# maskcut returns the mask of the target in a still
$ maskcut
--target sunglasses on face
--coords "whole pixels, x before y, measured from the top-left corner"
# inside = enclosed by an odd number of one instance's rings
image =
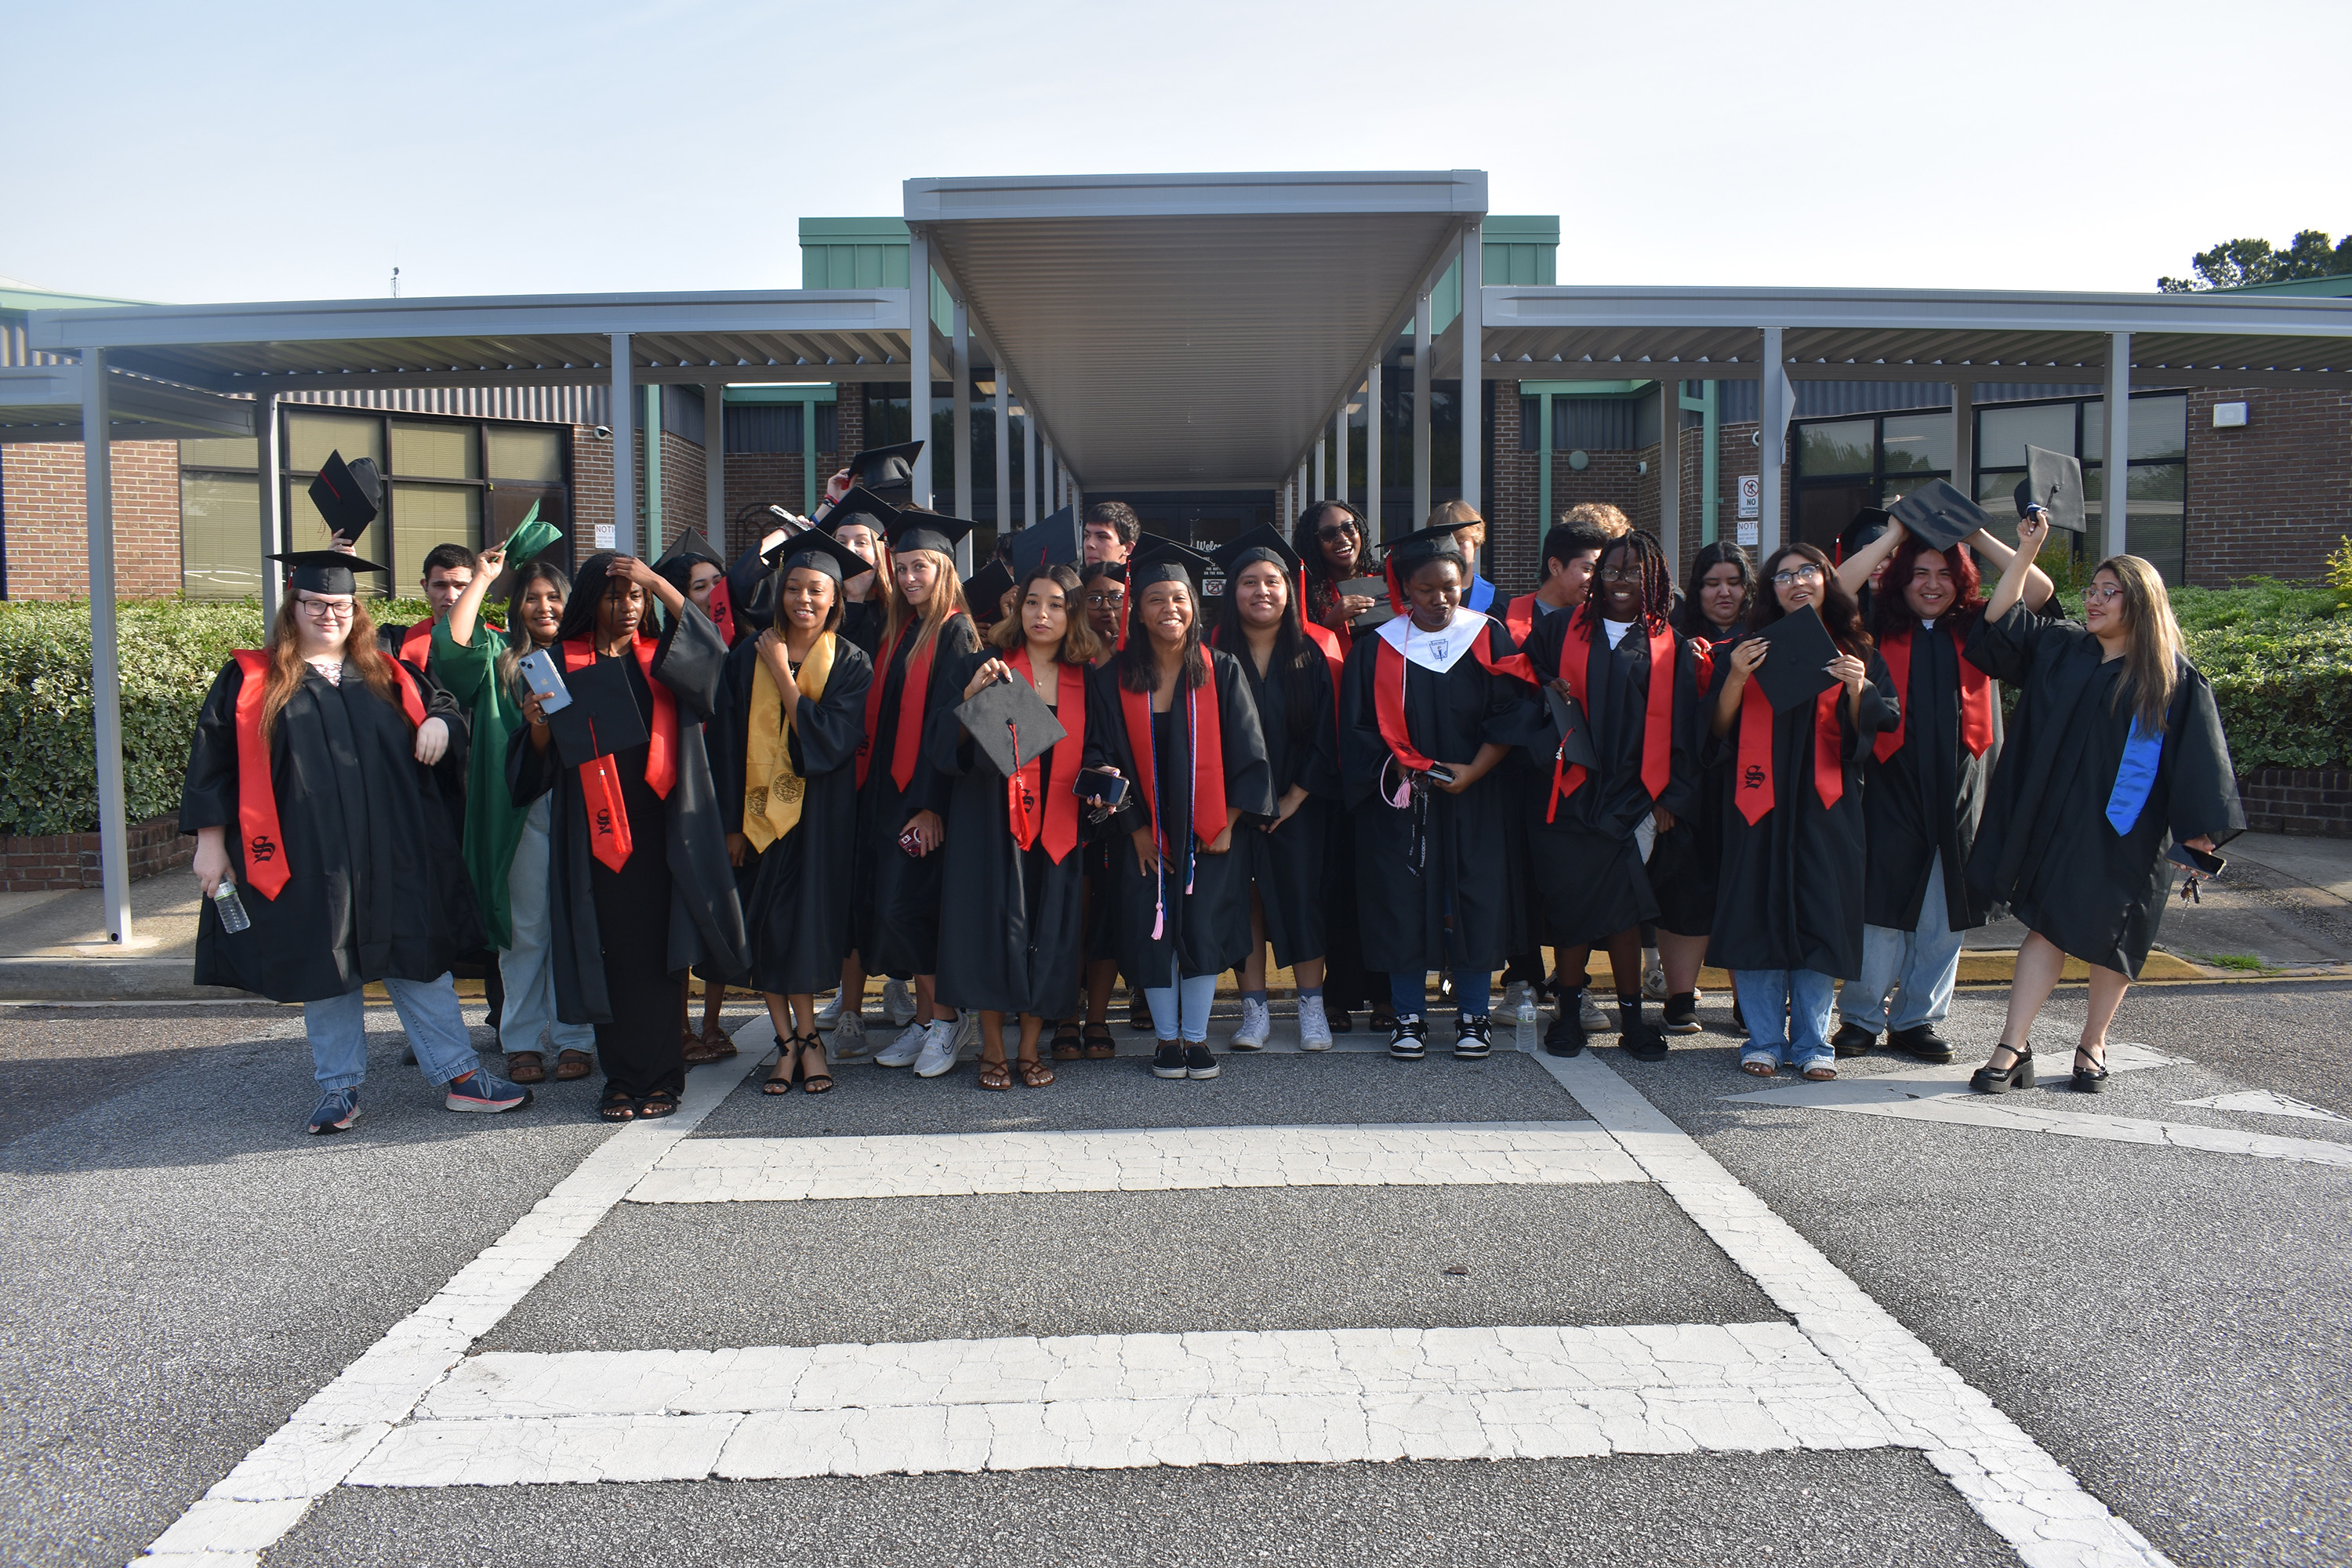
[[[1324,525],[1318,530],[1318,539],[1324,542],[1335,542],[1342,539],[1359,537],[1358,526],[1352,522],[1344,522],[1335,525]]]

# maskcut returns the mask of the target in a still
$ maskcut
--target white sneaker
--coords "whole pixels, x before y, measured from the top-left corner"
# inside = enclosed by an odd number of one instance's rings
[[[819,1032],[830,1032],[841,1022],[844,1013],[844,1003],[845,992],[837,990],[832,998],[817,1010],[814,1026]]]
[[[1509,989],[1506,1005],[1516,1023],[1531,1024],[1537,1022],[1538,1009],[1532,988],[1527,982],[1515,982]]]
[[[1269,1008],[1266,1003],[1244,998],[1242,1006],[1243,1016],[1241,1024],[1230,1039],[1233,1049],[1254,1051],[1263,1049],[1270,1037],[1271,1026]]]
[[[870,1046],[859,1015],[851,1013],[841,1016],[833,1030],[830,1053],[835,1060],[854,1059],[864,1057]],[[826,1026],[820,1021],[820,1029]]]
[[[1332,1047],[1333,1038],[1326,1013],[1324,998],[1319,995],[1299,997],[1299,1027],[1301,1049],[1309,1052],[1328,1051]]]
[[[896,978],[886,979],[883,998],[883,1009],[891,1025],[904,1026],[914,1021],[917,1003],[908,982]]]
[[[1589,988],[1580,993],[1581,1004],[1580,1021],[1588,1034],[1611,1033],[1611,1021],[1602,1011]]]
[[[914,1065],[915,1076],[926,1079],[935,1078],[947,1072],[955,1065],[959,1052],[959,1025],[944,1020],[936,1020],[929,1026]]]
[[[887,1068],[902,1068],[912,1065],[924,1047],[928,1031],[923,1026],[909,1023],[889,1045],[882,1049],[874,1058],[876,1065]]]
[[[1653,955],[1644,968],[1643,978],[1643,994],[1647,1000],[1662,1002],[1667,999],[1666,982],[1661,961]]]
[[[967,1048],[977,1048],[981,1037],[977,1009],[961,1010],[956,1026],[955,1043],[959,1052]]]

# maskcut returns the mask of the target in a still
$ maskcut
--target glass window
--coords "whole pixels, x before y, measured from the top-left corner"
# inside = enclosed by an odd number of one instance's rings
[[[1983,470],[1978,474],[1975,499],[1991,519],[1990,531],[2001,542],[2014,547],[2016,543],[2016,516],[2013,496],[2016,485],[2026,477],[2023,469]]]
[[[340,451],[346,463],[364,456],[373,459],[381,469],[384,464],[383,421],[376,416],[304,412],[289,414],[286,462],[289,469],[305,473],[317,472],[332,452]]]
[[[1978,415],[1978,461],[1981,467],[2022,468],[2026,461],[2025,447],[2029,445],[2063,453],[2074,452],[2074,404],[2070,403],[2014,407],[1982,408]]]
[[[488,478],[541,483],[560,483],[563,477],[564,433],[557,429],[491,426],[487,432]]]
[[[1949,472],[1953,462],[1952,420],[1948,415],[1922,415],[1887,417],[1882,423],[1883,471],[1888,474]]]
[[[2168,585],[2178,585],[2182,582],[2185,561],[2186,467],[2181,462],[2131,466],[2127,496],[2126,549],[2155,564]],[[2136,425],[2142,405],[2136,402],[2132,410]]]
[[[261,588],[257,478],[188,473],[182,478],[182,509],[184,594],[194,599],[235,599],[257,597]]]
[[[1866,419],[1822,425],[1800,426],[1798,464],[1801,474],[1811,475],[1872,472],[1874,466],[1874,421]]]
[[[469,487],[396,484],[392,487],[393,542],[393,579],[396,592],[406,593],[422,579],[424,556],[439,542],[455,542],[478,550],[481,547],[481,491]]]
[[[470,424],[414,423],[395,422],[391,426],[391,473],[409,477],[428,477],[472,480],[481,479],[478,427]]]
[[[1883,480],[1881,499],[1877,505],[1883,508],[1891,508],[1895,500],[1913,490],[1923,487],[1929,479],[1945,476],[1923,473],[1890,475]]]
[[[2129,458],[2133,461],[2185,459],[2187,398],[2183,396],[2134,397],[2130,403]],[[2085,462],[2099,462],[2105,459],[2105,405],[2103,398],[2083,404],[2083,443],[2080,455]]]
[[[218,468],[253,469],[257,468],[257,441],[252,437],[185,439],[180,442],[180,462],[184,468]]]

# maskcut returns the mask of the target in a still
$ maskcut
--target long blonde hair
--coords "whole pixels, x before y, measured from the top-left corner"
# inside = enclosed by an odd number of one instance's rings
[[[919,629],[908,651],[910,657],[919,653],[931,643],[950,616],[967,610],[953,557],[936,551],[902,550],[891,552],[891,568],[887,583],[886,614],[881,647],[887,651],[908,625],[919,622]],[[919,612],[905,596],[896,578],[895,566],[899,562],[919,555],[929,556],[938,563],[938,581],[930,596]]]
[[[271,657],[261,715],[261,734],[265,750],[272,744],[278,718],[302,681],[306,660],[300,649],[298,599],[289,589],[283,600],[265,647]],[[355,668],[372,691],[407,720],[391,658],[377,647],[375,626],[363,601],[354,596],[352,617],[341,656]]]
[[[2160,574],[2149,562],[2130,554],[2117,554],[2101,562],[2092,575],[2094,582],[2100,572],[2111,573],[2122,589],[2123,625],[2131,640],[2124,657],[2125,673],[2110,700],[2116,710],[2128,703],[2137,731],[2161,735],[2185,659],[2183,639]]]

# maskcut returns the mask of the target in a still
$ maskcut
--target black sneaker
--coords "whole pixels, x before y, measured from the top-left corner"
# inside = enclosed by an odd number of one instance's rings
[[[1641,1061],[1656,1061],[1664,1059],[1669,1053],[1669,1045],[1664,1034],[1660,1028],[1644,1021],[1637,1021],[1634,1026],[1621,1032],[1620,1046],[1629,1057]]]
[[[1490,1016],[1483,1015],[1459,1017],[1454,1056],[1461,1059],[1477,1059],[1488,1057],[1493,1049]]]
[[[1218,1077],[1221,1069],[1216,1058],[1209,1047],[1203,1042],[1186,1046],[1183,1055],[1183,1076],[1192,1079],[1211,1079]]]
[[[1586,1033],[1580,1018],[1580,1011],[1572,997],[1563,1004],[1552,1024],[1547,1029],[1544,1039],[1544,1051],[1556,1057],[1574,1058],[1585,1049]]]
[[[1152,1070],[1155,1077],[1171,1079],[1180,1079],[1187,1077],[1186,1052],[1181,1041],[1159,1041],[1153,1060]]]
[[[1663,1026],[1664,1032],[1670,1035],[1687,1035],[1700,1032],[1703,1027],[1696,1016],[1695,993],[1685,993],[1670,994],[1663,1008]]]
[[[1407,1060],[1420,1060],[1425,1057],[1427,1048],[1425,1022],[1420,1015],[1398,1015],[1395,1021],[1389,1050],[1393,1058]]]
[[[1877,1041],[1876,1032],[1849,1021],[1842,1021],[1831,1042],[1834,1057],[1840,1060],[1864,1057]]]
[[[1939,1064],[1951,1062],[1954,1056],[1953,1048],[1936,1031],[1931,1023],[1891,1032],[1886,1042],[1889,1048],[1923,1062]]]

